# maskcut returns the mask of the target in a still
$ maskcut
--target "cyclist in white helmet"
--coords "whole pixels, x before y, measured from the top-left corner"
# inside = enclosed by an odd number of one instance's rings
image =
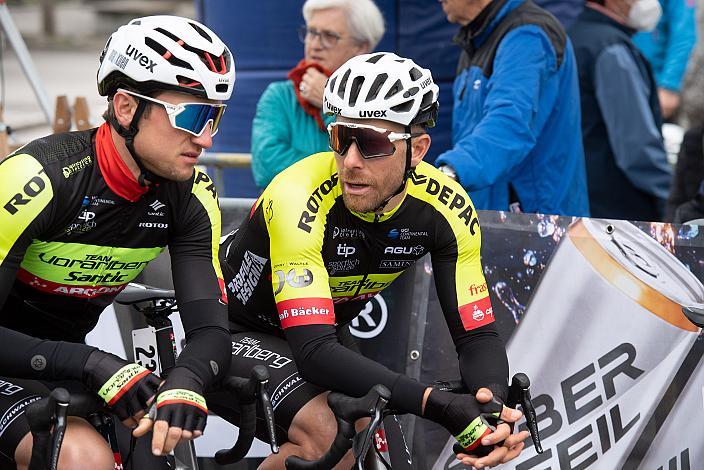
[[[230,374],[241,375],[259,363],[269,366],[275,417],[284,441],[279,454],[267,457],[261,469],[281,468],[287,455],[317,458],[330,446],[336,430],[334,418],[325,400],[329,390],[360,397],[378,382],[391,389],[391,407],[440,423],[464,444],[463,462],[478,468],[514,459],[522,450],[526,432],[510,435],[509,426],[501,423],[493,434],[479,419],[479,413],[492,413],[514,423],[521,413],[501,405],[506,398],[508,367],[504,344],[496,330],[480,259],[480,228],[474,209],[463,187],[423,161],[431,140],[425,129],[434,125],[438,110],[438,88],[428,70],[392,53],[371,53],[350,59],[331,75],[325,87],[323,111],[337,115],[328,128],[331,152],[318,153],[296,163],[278,175],[261,195],[247,220],[221,244],[221,260],[228,288],[228,305],[233,346]],[[436,390],[368,358],[348,346],[346,325],[362,311],[368,301],[427,253],[431,254],[437,291],[457,352],[462,378],[474,395],[456,395]],[[227,396],[208,400],[218,414],[229,418]],[[350,456],[339,468],[350,468]],[[395,311],[390,315],[403,315],[411,312]]]
[[[205,426],[208,411],[203,392],[229,368],[230,346],[223,279],[217,256],[220,233],[220,216],[214,184],[206,174],[194,169],[202,150],[211,146],[236,78],[232,54],[222,41],[205,26],[190,19],[168,16],[138,18],[119,28],[109,39],[101,55],[97,79],[99,92],[109,99],[106,122],[96,129],[49,136],[29,143],[0,162],[0,294],[0,385],[0,414],[0,468],[26,468],[33,444],[24,414],[25,405],[48,393],[59,379],[71,388],[86,388],[97,393],[127,425],[134,426],[154,399],[158,410],[150,449],[158,456],[170,451],[179,440],[199,437]],[[102,311],[167,245],[170,251],[175,289],[188,343],[164,384],[143,367],[85,344],[85,335],[95,326]],[[97,432],[82,419],[70,420],[58,465],[62,469],[111,469],[115,466],[111,450]],[[151,428],[151,420],[143,419],[138,434]]]

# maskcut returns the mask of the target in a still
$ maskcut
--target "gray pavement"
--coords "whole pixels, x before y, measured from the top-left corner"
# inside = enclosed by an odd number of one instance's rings
[[[47,38],[42,32],[42,19],[39,4],[24,6],[9,6],[13,21],[23,37],[53,109],[57,96],[66,95],[71,106],[77,96],[85,96],[89,106],[91,123],[98,124],[102,122],[101,116],[106,106],[106,99],[98,95],[95,79],[98,65],[98,57],[110,32],[129,17],[124,15],[101,15],[96,12],[96,2],[58,2],[55,8],[56,36]],[[29,82],[22,69],[15,53],[7,40],[0,42],[1,49],[0,62],[0,99],[4,106],[4,122],[14,130],[10,138],[10,144],[23,144],[35,138],[51,133],[51,126],[47,123]],[[175,13],[191,17],[195,16],[192,2],[169,2],[172,6],[171,11],[162,11],[170,14]],[[110,6],[113,10],[122,3],[127,11],[137,7],[132,1],[112,1]],[[163,2],[139,2],[154,6]]]

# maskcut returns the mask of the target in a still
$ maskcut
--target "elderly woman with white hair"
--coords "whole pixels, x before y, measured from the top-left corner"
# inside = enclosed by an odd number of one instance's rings
[[[252,169],[256,185],[263,189],[280,172],[292,164],[314,153],[327,150],[328,146],[326,127],[335,117],[325,116],[321,109],[324,87],[328,76],[349,59],[357,55],[371,52],[377,45],[384,33],[384,22],[380,10],[372,0],[307,0],[303,6],[303,15],[306,23],[299,31],[300,38],[304,44],[304,58],[289,72],[287,81],[271,83],[260,97],[252,127]]]

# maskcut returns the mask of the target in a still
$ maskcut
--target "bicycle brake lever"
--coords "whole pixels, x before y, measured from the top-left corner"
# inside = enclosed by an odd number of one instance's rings
[[[517,401],[521,404],[528,429],[536,451],[539,455],[543,453],[542,445],[541,445],[536,412],[531,400],[529,388],[530,388],[530,381],[527,375],[523,373],[517,373],[513,377],[509,394],[510,397],[512,392],[516,394]]]
[[[384,410],[388,402],[386,397],[379,395],[377,398],[372,411],[372,418],[368,425],[365,428],[363,433],[356,434],[353,440],[353,451],[356,461],[363,460],[359,458],[367,453],[370,447],[376,432],[383,420],[384,416]]]
[[[258,381],[257,388],[257,395],[259,398],[261,403],[266,424],[270,440],[270,446],[272,453],[276,454],[280,451],[276,439],[275,425],[273,408],[271,402],[268,392],[268,377],[267,379]]]

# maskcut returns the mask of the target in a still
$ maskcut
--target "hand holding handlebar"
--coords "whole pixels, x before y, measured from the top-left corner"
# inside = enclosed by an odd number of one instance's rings
[[[139,417],[148,406],[155,394],[160,380],[148,370],[137,364],[129,362],[117,356],[95,349],[87,359],[83,373],[84,381],[90,389],[96,391],[122,421],[135,417]]]
[[[225,465],[237,462],[245,457],[254,439],[256,428],[256,410],[257,400],[259,400],[264,411],[264,415],[270,440],[270,446],[273,453],[278,453],[278,446],[276,440],[273,411],[267,388],[270,375],[265,366],[257,365],[252,369],[249,379],[237,377],[228,377],[223,380],[222,387],[234,393],[240,406],[240,414],[239,433],[237,441],[233,447],[216,452],[215,459],[219,465]]]

